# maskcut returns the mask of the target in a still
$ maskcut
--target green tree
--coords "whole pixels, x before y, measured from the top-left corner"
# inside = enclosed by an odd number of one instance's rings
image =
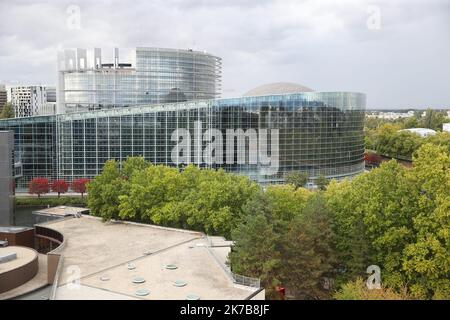
[[[244,207],[245,216],[232,232],[232,239],[236,243],[229,258],[233,271],[243,275],[262,278],[262,285],[267,289],[267,296],[271,298],[279,298],[274,286],[283,285],[298,299],[314,299],[326,297],[329,293],[324,288],[325,278],[331,277],[331,272],[334,259],[332,244],[331,213],[326,209],[326,202],[317,194],[301,188],[296,190],[291,184],[284,186],[271,186],[264,192],[259,192]]]
[[[164,166],[149,166],[142,170],[145,164],[141,163],[128,180],[128,188],[127,192],[119,196],[119,214],[121,219],[130,219],[174,227],[186,228],[229,237],[231,231],[242,216],[242,207],[259,189],[258,185],[245,177],[226,173],[222,170],[202,170],[195,166],[191,165],[181,172],[177,169]]]
[[[269,207],[271,214],[270,219],[275,219],[285,221],[290,221],[301,214],[307,203],[308,199],[312,194],[312,192],[303,188],[296,189],[293,185],[274,185],[268,187],[264,195],[267,198]]]
[[[147,161],[142,157],[129,157],[123,164],[122,173],[127,179],[131,178],[132,174],[136,171],[140,172],[144,170],[149,167],[151,163]]]
[[[416,207],[417,213],[412,221],[412,226],[415,236],[414,240],[407,244],[402,258],[403,262],[402,266],[406,273],[408,281],[412,283],[411,290],[414,295],[420,297],[432,297],[438,299],[450,299],[450,254],[450,155],[445,147],[425,144],[418,151],[414,158],[414,167],[408,174],[414,185],[414,192],[417,198]]]
[[[280,284],[278,268],[279,269],[282,262],[279,246],[279,234],[275,232],[273,224],[262,214],[256,215],[247,215],[242,224],[236,227],[232,232],[232,238],[236,241],[228,257],[233,272],[242,275],[259,278],[262,286],[266,289],[266,297],[274,299],[278,298],[275,288]]]
[[[118,163],[114,160],[110,160],[105,163],[102,173],[96,177],[92,181],[88,183],[88,198],[87,203],[92,215],[102,217],[104,220],[115,219],[119,218],[119,196],[127,192],[126,182],[122,177]]]
[[[305,173],[299,171],[295,171],[288,174],[286,176],[285,180],[287,184],[290,184],[295,186],[295,188],[299,188],[304,187],[307,183],[309,179],[309,176]]]
[[[329,297],[329,288],[325,288],[325,281],[332,278],[332,273],[335,255],[332,247],[333,233],[331,226],[331,215],[326,206],[326,203],[320,195],[311,197],[302,215],[295,218],[290,222],[289,226],[282,239],[283,245],[282,255],[283,263],[280,267],[281,278],[282,282],[297,299],[323,299]]]
[[[334,294],[334,298],[338,300],[408,300],[413,299],[407,294],[404,288],[401,293],[397,293],[396,291],[389,288],[381,287],[383,288],[369,290],[366,285],[365,281],[361,278],[357,278],[356,280],[349,282],[345,284]]]
[[[413,169],[406,169],[393,161],[384,164],[379,168],[359,176],[350,182],[337,183],[332,182],[326,192],[328,204],[334,215],[333,225],[336,236],[336,244],[342,271],[341,278],[353,280],[362,275],[368,265],[375,264],[381,266],[383,283],[394,290],[400,290],[406,286],[409,293],[418,298],[449,298],[450,286],[448,276],[450,269],[449,206],[450,156],[445,147],[431,144],[426,144],[418,149],[413,161]]]
[[[410,117],[404,120],[403,124],[402,124],[404,129],[415,128],[419,127],[419,121],[417,117],[415,116],[411,117]]]
[[[445,121],[445,116],[443,113],[429,108],[430,109],[427,109],[424,117],[422,117],[418,124],[422,127],[431,129],[436,130],[442,130],[442,125]]]
[[[130,219],[152,223],[163,224],[176,227],[180,225],[177,224],[168,224],[168,219],[158,218],[162,211],[169,209],[168,203],[172,202],[177,197],[181,197],[183,193],[183,184],[181,180],[181,176],[177,169],[159,165],[157,166],[150,166],[142,171],[136,171],[130,176],[128,192],[121,195],[119,199],[121,204],[119,206],[121,219]],[[176,215],[178,211],[172,205],[170,212],[171,215],[176,217],[176,223],[181,218]]]
[[[316,178],[315,182],[320,191],[325,191],[330,181],[323,175],[321,175],[317,178]]]
[[[0,114],[0,119],[4,119],[13,118],[15,117],[14,110],[14,108],[12,104],[10,103],[6,103],[3,108],[2,112]]]
[[[428,137],[425,141],[427,143],[432,143],[432,144],[445,147],[446,150],[449,155],[450,153],[450,133],[448,132],[438,132],[436,135]]]

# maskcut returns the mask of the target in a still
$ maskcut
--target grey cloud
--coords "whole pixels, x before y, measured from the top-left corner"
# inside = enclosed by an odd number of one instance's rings
[[[449,30],[450,6],[447,0],[416,1],[396,0],[367,1],[297,0],[188,0],[90,1],[86,0],[66,1],[0,1],[0,12],[4,13],[0,25],[0,82],[22,81],[36,83],[55,83],[55,50],[66,47],[120,47],[153,46],[186,48],[191,47],[221,56],[224,64],[224,96],[238,95],[262,83],[281,81],[298,82],[318,90],[349,90],[367,92],[369,106],[390,107],[449,106],[450,94],[447,88],[450,82],[448,57],[450,53]],[[368,4],[378,5],[381,10],[381,30],[374,31],[366,28]],[[70,5],[78,5],[81,11],[81,30],[68,30],[66,9]]]

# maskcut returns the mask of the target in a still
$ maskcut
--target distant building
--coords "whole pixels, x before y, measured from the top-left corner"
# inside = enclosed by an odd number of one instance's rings
[[[393,120],[405,118],[409,118],[414,116],[414,111],[402,112],[393,112],[373,111],[367,114],[368,119],[369,118],[376,118],[380,119]]]
[[[38,86],[13,86],[9,88],[10,100],[14,108],[15,117],[19,118],[43,115],[51,115],[56,113],[56,90],[54,87]]]
[[[14,165],[13,161],[14,141],[14,135],[12,131],[0,131],[0,225],[11,225],[13,222],[14,189],[13,171]]]
[[[220,58],[202,51],[139,47],[134,50],[133,57],[119,59],[119,49],[115,47],[112,60],[107,61],[100,48],[89,50],[80,48],[74,49],[67,49],[58,53],[58,113],[67,113],[102,109],[121,108],[147,104],[160,104],[196,100],[213,99],[220,96],[222,66]]]
[[[443,131],[446,132],[450,132],[450,123],[444,123],[443,126]]]
[[[263,185],[284,183],[286,175],[294,170],[305,173],[312,179],[323,175],[328,179],[345,179],[364,172],[364,123],[366,95],[356,92],[315,92],[305,86],[293,83],[269,83],[250,90],[244,97],[220,99],[221,58],[197,51],[153,48],[135,48],[135,65],[119,61],[119,51],[115,49],[112,61],[104,61],[100,50],[96,48],[91,56],[85,49],[65,50],[58,55],[57,115],[38,116],[16,119],[0,120],[0,130],[15,130],[15,149],[22,156],[23,176],[15,182],[17,190],[26,190],[34,177],[45,177],[51,180],[64,179],[69,182],[79,178],[93,178],[100,173],[107,160],[114,159],[122,161],[131,156],[140,156],[153,163],[182,168],[189,164],[195,164],[202,168],[223,169],[229,172],[245,175]],[[212,131],[224,138],[222,152],[208,153]],[[174,135],[182,133],[187,135],[185,141],[190,144],[184,149]],[[42,114],[43,107],[38,108],[40,113],[29,106],[28,114]]]
[[[424,138],[427,137],[435,135],[437,132],[434,130],[426,128],[412,128],[408,129],[404,129],[399,131],[407,131],[418,134],[419,135]]]
[[[4,107],[7,102],[7,92],[5,86],[6,85],[0,85],[0,113],[1,113]]]

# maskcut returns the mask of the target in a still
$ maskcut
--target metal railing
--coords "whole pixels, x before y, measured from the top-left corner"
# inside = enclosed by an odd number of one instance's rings
[[[261,288],[260,279],[241,275],[233,273],[230,268],[223,263],[216,255],[211,248],[215,247],[212,241],[212,240],[209,236],[205,236],[205,237],[207,244],[206,246],[207,250],[210,254],[212,256],[234,283],[241,285],[257,288]]]
[[[56,298],[56,294],[58,286],[60,280],[60,276],[62,272],[63,268],[64,261],[64,257],[61,255],[59,255],[59,258],[57,268],[54,277],[49,298],[49,300],[55,300]]]

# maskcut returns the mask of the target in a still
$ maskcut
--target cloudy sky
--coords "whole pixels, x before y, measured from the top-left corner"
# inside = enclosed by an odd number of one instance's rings
[[[450,0],[444,0],[265,0],[140,0],[136,1],[102,0],[40,1],[18,0],[0,0],[0,83],[13,84],[56,84],[56,50],[63,48],[83,47],[120,48],[133,48],[137,46],[153,46],[173,48],[192,48],[212,53],[223,58],[223,97],[238,96],[259,85],[272,82],[297,82],[319,91],[355,91],[367,93],[369,107],[450,107]]]

